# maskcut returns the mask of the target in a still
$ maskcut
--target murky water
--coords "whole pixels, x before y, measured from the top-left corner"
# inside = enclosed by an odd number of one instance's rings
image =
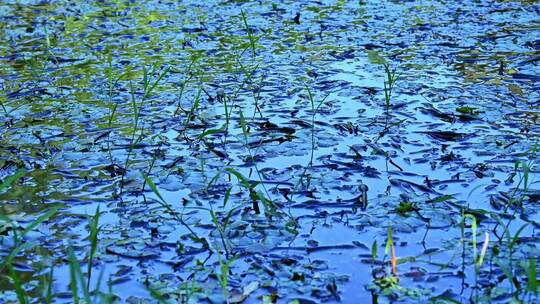
[[[28,297],[44,303],[49,284],[54,302],[73,303],[67,250],[72,248],[92,291],[100,283],[99,291],[126,303],[169,302],[267,302],[422,303],[538,301],[534,269],[538,268],[539,186],[536,145],[540,134],[540,5],[535,1],[388,1],[144,1],[2,1],[0,8],[0,130],[0,178],[5,181],[24,168],[24,175],[0,192],[0,303],[18,302],[13,276],[5,262],[8,258]],[[90,243],[88,222],[100,206],[100,231],[91,276],[87,276]],[[381,56],[398,77],[387,106],[383,87],[388,76],[376,56]],[[15,236],[52,208],[60,209],[17,241]],[[226,292],[222,289],[220,264],[229,262]],[[94,292],[95,302],[106,301]],[[54,282],[47,283],[52,267]],[[12,254],[20,244],[29,244]]]

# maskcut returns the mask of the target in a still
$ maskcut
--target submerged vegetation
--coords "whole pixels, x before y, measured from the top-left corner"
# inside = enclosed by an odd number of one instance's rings
[[[539,171],[540,103],[539,76],[538,4],[533,1],[465,1],[458,3],[399,1],[64,1],[9,1],[0,2],[0,141],[0,303],[334,303],[535,303],[539,302]]]

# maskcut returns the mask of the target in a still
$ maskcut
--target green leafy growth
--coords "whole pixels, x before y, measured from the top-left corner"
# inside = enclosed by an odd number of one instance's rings
[[[194,102],[186,119],[184,127],[185,127],[185,130],[187,130],[190,123],[196,110],[198,109],[202,91],[200,88],[199,90],[196,97]]]
[[[255,57],[255,53],[256,45],[255,45],[258,39],[254,37],[254,36],[250,28],[249,27],[246,13],[242,10],[241,11],[241,15],[245,29],[247,33],[250,44],[252,51],[252,56]]]
[[[148,176],[141,172],[141,174],[143,177],[145,181],[153,192],[158,198],[158,203],[167,210],[170,214],[174,216],[174,218],[188,230],[197,241],[202,241],[203,239],[199,237],[195,231],[184,221],[181,215],[175,210],[173,208],[163,197],[159,191],[154,183]]]
[[[217,277],[220,283],[222,290],[223,294],[227,300],[228,298],[228,288],[227,290],[228,282],[228,274],[229,270],[232,265],[232,263],[238,258],[236,257],[232,257],[229,261],[225,262],[222,258],[220,253],[217,250],[218,263],[219,261],[220,269],[220,273],[217,274]]]

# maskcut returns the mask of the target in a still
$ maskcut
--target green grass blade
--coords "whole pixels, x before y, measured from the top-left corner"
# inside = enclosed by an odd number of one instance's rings
[[[24,235],[36,228],[38,225],[47,220],[51,217],[57,212],[60,207],[52,207],[49,211],[39,217],[33,222],[30,224],[23,230],[22,235]]]
[[[199,140],[200,140],[207,136],[214,134],[221,133],[223,133],[223,130],[221,129],[210,129],[205,131],[196,138]]]
[[[47,285],[45,297],[45,303],[49,304],[52,303],[53,295],[52,291],[54,274],[54,263],[51,267],[47,281]]]
[[[223,207],[226,207],[227,203],[231,193],[232,188],[230,188],[226,191],[223,202]]]
[[[240,173],[235,170],[231,168],[226,168],[225,170],[230,173],[234,175],[244,187],[249,188],[247,189],[251,188],[250,185],[249,181]]]
[[[6,178],[0,185],[0,191],[6,189],[11,186],[11,184],[26,174],[26,170],[22,169],[19,169],[12,175]]]
[[[89,238],[90,244],[90,249],[87,268],[87,288],[89,288],[92,272],[94,255],[97,247],[98,236],[100,229],[99,224],[100,210],[100,206],[96,207],[95,215],[91,219],[89,224],[90,232]]]
[[[11,265],[12,262],[15,257],[21,252],[29,248],[33,247],[36,243],[29,242],[21,244],[14,249],[5,257],[0,265],[0,273],[4,268],[5,267]]]
[[[26,293],[22,286],[20,279],[11,264],[7,266],[10,273],[10,277],[12,278],[16,294],[19,301],[19,303],[25,304],[28,303]]]
[[[198,107],[201,96],[202,89],[199,89],[195,100],[186,119],[185,126],[185,130],[189,129],[188,128],[188,126],[192,118],[194,113]]]
[[[248,141],[248,137],[247,126],[242,110],[240,108],[239,112],[240,118],[240,123],[245,142],[247,145]]]
[[[539,284],[538,283],[536,265],[534,259],[530,258],[529,261],[527,276],[528,277],[527,284],[527,290],[535,294],[538,292],[538,288]]]
[[[71,288],[74,299],[74,301],[76,297],[78,303],[77,285],[77,281],[80,283],[84,298],[86,303],[92,303],[89,291],[87,287],[86,281],[81,270],[80,264],[75,255],[71,246],[68,246],[68,256],[70,271],[70,279],[72,280],[70,283]]]
[[[255,54],[255,40],[253,36],[253,34],[250,28],[249,27],[247,19],[247,16],[243,10],[241,10],[241,14],[245,29],[247,33],[250,44],[252,51],[252,55],[254,58]]]
[[[371,253],[372,257],[372,261],[375,262],[377,258],[377,242],[375,239],[372,244]]]
[[[143,173],[141,171],[141,174],[150,188],[154,193],[159,198],[161,202],[168,205],[168,204],[162,196],[154,183],[150,178]]]
[[[388,227],[387,232],[387,240],[385,248],[385,255],[388,255],[390,252],[391,246],[393,243],[393,231],[391,227]]]

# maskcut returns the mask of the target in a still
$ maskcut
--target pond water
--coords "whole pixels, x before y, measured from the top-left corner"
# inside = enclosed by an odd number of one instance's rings
[[[5,0],[0,5],[0,181],[0,303],[34,302],[205,303],[466,303],[536,303],[538,299],[540,170],[538,166],[540,125],[540,4],[536,1],[136,1],[109,0],[67,1]]]

